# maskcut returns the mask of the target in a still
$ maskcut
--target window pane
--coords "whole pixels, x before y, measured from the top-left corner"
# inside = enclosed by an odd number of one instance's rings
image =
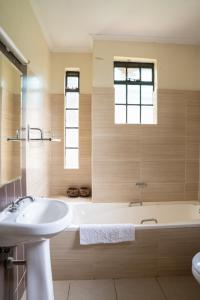
[[[114,80],[125,80],[126,78],[126,68],[115,67],[114,70]]]
[[[131,104],[139,104],[140,102],[140,86],[138,85],[128,85],[128,103]]]
[[[126,86],[124,85],[115,85],[115,103],[119,103],[124,104],[126,103]]]
[[[66,132],[66,147],[78,147],[79,143],[78,133],[78,129],[66,129],[65,134]]]
[[[128,76],[127,74],[128,79],[133,81],[140,80],[140,75],[139,68],[129,68],[127,69],[128,71]]]
[[[141,86],[141,103],[144,104],[153,104],[153,86],[143,86],[145,85]]]
[[[144,124],[153,124],[154,122],[154,107],[152,106],[142,106],[141,109],[142,109],[141,114],[141,122]]]
[[[67,79],[67,88],[71,89],[75,89],[78,88],[78,77],[72,76],[68,76]]]
[[[118,124],[122,124],[126,123],[126,106],[124,105],[115,105],[115,123]]]
[[[128,106],[128,123],[131,124],[140,124],[140,106]]]
[[[66,107],[69,108],[79,108],[79,93],[73,92],[67,92],[66,95],[66,99],[65,97],[66,103]]]
[[[78,169],[79,167],[79,150],[77,149],[65,149],[65,156],[66,168],[73,169]]]
[[[66,110],[66,127],[78,127],[79,125],[79,115],[78,110]]]
[[[148,68],[142,68],[141,71],[141,79],[142,81],[146,81],[151,82],[152,80],[152,69]]]

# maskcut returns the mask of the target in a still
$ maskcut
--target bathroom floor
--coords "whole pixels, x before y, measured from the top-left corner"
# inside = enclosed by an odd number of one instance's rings
[[[174,277],[143,278],[125,279],[120,279],[114,280],[110,279],[100,280],[82,280],[60,281],[54,281],[55,300],[200,300],[200,286],[196,282],[192,276],[176,276]],[[21,300],[26,300],[25,295]]]

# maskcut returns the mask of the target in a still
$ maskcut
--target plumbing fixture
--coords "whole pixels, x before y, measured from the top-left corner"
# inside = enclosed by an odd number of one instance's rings
[[[136,182],[136,186],[140,187],[138,188],[143,188],[147,186],[147,183],[143,182]]]
[[[141,200],[134,200],[136,201],[132,201],[129,203],[129,207],[136,206],[134,205],[139,204],[141,207],[143,204]]]
[[[22,265],[26,265],[26,261],[24,260],[16,260],[12,257],[8,256],[4,261],[4,265],[6,269],[11,269],[15,266]]]
[[[31,196],[23,196],[25,197],[21,197],[11,203],[11,207],[9,208],[9,212],[14,212],[18,210],[16,209],[18,209],[21,202],[26,199],[30,199],[33,203],[35,201],[33,197]]]
[[[151,221],[156,223],[157,225],[158,221],[156,218],[150,218],[148,219],[142,219],[140,223],[142,224],[146,222],[151,222]]]

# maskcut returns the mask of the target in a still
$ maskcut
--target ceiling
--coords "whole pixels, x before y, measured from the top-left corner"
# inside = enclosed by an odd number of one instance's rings
[[[35,14],[43,31],[51,51],[66,52],[92,52],[92,39],[123,40],[156,42],[189,44],[200,44],[200,0],[97,0],[30,0]]]

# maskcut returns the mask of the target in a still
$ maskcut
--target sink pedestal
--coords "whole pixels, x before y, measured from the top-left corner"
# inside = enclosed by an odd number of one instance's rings
[[[54,300],[53,286],[51,266],[50,253],[49,240],[44,240],[37,242],[31,243],[26,245],[26,251],[27,273],[27,300]]]

